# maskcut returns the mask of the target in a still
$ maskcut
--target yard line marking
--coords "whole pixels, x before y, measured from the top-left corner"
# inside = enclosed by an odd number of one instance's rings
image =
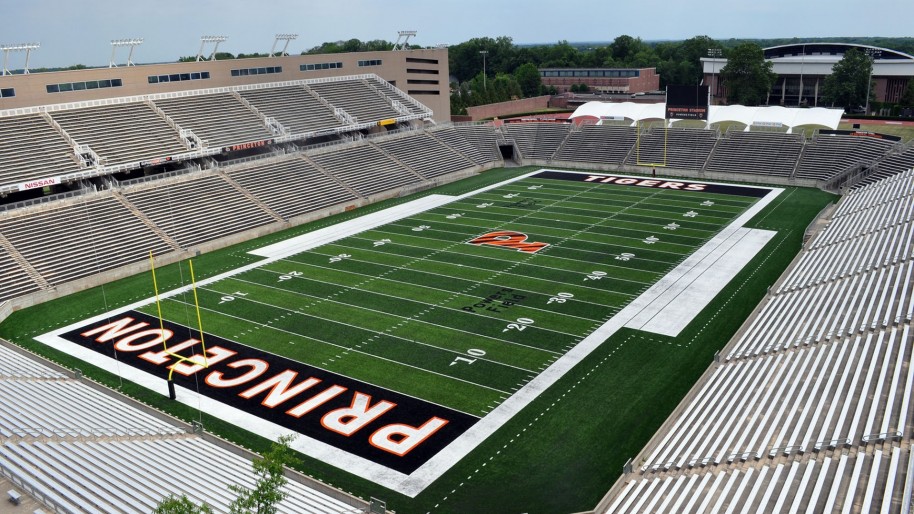
[[[400,232],[393,232],[379,229],[375,229],[375,233],[388,234],[399,236],[407,235],[419,238],[444,242],[450,242],[451,240],[416,234],[403,234]],[[580,234],[581,230],[586,230],[594,227],[592,225],[579,230],[567,229],[554,229],[557,230],[568,230],[574,234],[567,237],[559,235],[550,236],[545,234],[541,237],[548,237],[561,238],[563,242],[573,239],[575,234]],[[678,256],[683,255],[683,253],[656,249],[650,249],[653,252]],[[645,238],[617,235],[613,235],[614,238],[639,241]],[[661,233],[662,226],[658,226],[656,230],[644,232],[654,235]],[[583,261],[566,257],[552,256],[552,258],[581,262]],[[438,229],[430,228],[422,232],[437,232],[454,233]],[[640,249],[644,247],[633,247],[618,243],[617,247]],[[471,238],[480,232],[476,231],[461,237]],[[680,243],[671,243],[667,242],[666,244],[671,244],[679,246],[687,246],[691,248],[691,246]],[[483,230],[487,232],[492,230],[485,227]],[[339,244],[338,241],[332,244]],[[408,226],[403,227],[408,229]]]
[[[615,245],[594,241],[577,240],[592,244],[610,246],[617,248],[628,249],[639,251],[661,252],[652,248],[646,249],[643,247],[633,247],[622,245]],[[605,256],[612,256],[617,254],[579,248],[567,248],[570,250],[590,253],[594,253]],[[398,242],[391,242],[384,246],[402,246],[411,248],[426,249],[432,250],[429,248]],[[671,264],[671,262],[644,258],[637,259],[641,262],[650,262],[667,265]],[[364,248],[364,250],[397,255],[378,248]],[[578,262],[586,262],[591,263],[594,261],[583,261],[566,257],[550,256],[551,258],[572,260]],[[372,241],[372,238],[354,237],[348,238],[349,239]],[[363,248],[338,244],[334,245],[360,250],[363,250]],[[420,236],[409,236],[429,240],[443,241],[442,240]],[[654,272],[650,270],[635,269],[635,271],[661,274],[658,272]],[[668,252],[679,257],[688,254],[683,254]],[[490,258],[483,255],[471,255],[473,257]],[[634,268],[626,268],[609,264],[612,266],[630,270]],[[538,266],[540,265],[526,264],[533,266]],[[695,245],[693,249],[701,245]],[[458,252],[448,252],[451,253],[460,253]],[[665,243],[669,245],[674,243]]]
[[[373,275],[364,274],[351,271],[341,270],[324,266],[293,260],[289,258],[284,258],[279,261],[294,263],[299,265],[312,266],[318,268],[338,271],[342,271],[367,277],[373,277]],[[635,296],[635,295],[609,289],[604,289],[575,283],[574,286],[599,292],[615,294],[626,296]],[[473,282],[473,280],[462,277],[439,273],[434,273],[418,270],[408,270],[415,273],[422,273],[446,278]],[[520,275],[516,275],[508,273],[509,276],[520,276],[528,280],[547,282],[557,284],[562,286],[566,286],[570,283],[536,277],[531,277]],[[360,262],[372,264],[389,268],[393,270],[408,271],[404,267],[396,266],[358,259],[348,259],[353,262]],[[494,272],[492,270],[465,265],[462,265],[466,268],[489,272]],[[506,287],[487,280],[482,283],[499,287]],[[628,281],[644,286],[649,284],[633,281]],[[559,270],[556,268],[551,268],[544,266],[537,266],[555,270]],[[619,280],[626,281],[628,280],[614,278],[613,280]],[[579,273],[584,274],[584,272],[568,272],[571,273]]]
[[[276,327],[238,316],[226,313],[213,309],[201,306],[201,309],[223,316],[239,320],[268,329],[299,337],[364,355],[368,357],[389,362],[398,365],[414,369],[431,374],[439,376],[482,388],[505,394],[509,394],[509,392],[453,376],[440,373],[431,370],[362,351],[357,349],[344,346]],[[178,300],[174,297],[167,298],[167,300],[186,305],[191,306],[189,303]],[[331,370],[327,370],[333,373],[344,375],[344,374]],[[363,382],[365,380],[349,377]],[[384,387],[384,389],[393,389],[390,387]],[[313,366],[312,362],[307,364]]]
[[[580,271],[527,262],[530,258],[518,260],[503,259],[492,256],[478,254],[480,255],[469,255],[469,257],[512,264],[513,266],[522,265],[540,268],[572,274],[585,273]],[[333,245],[338,247],[393,256],[397,256],[407,259],[414,259],[413,257],[392,253],[375,248],[363,248],[334,243]],[[592,266],[595,262],[588,260],[582,260],[556,256],[549,256],[549,258],[575,262]],[[645,282],[618,277],[614,277],[613,280],[641,285],[649,285],[654,282]],[[610,261],[605,263],[599,263],[600,266],[615,268],[626,271],[632,271],[632,268],[614,264]],[[466,254],[445,249],[437,250],[420,247],[415,247],[428,250],[434,253],[452,253],[462,256],[468,256]],[[317,255],[333,257],[332,253],[319,252],[315,249],[308,252]],[[463,264],[467,268],[493,272],[498,271],[485,268],[481,268]],[[637,270],[640,272],[663,276],[663,272],[659,272],[648,270]],[[445,264],[453,264],[449,262],[437,261],[425,258],[420,259],[427,262]],[[362,261],[384,266],[390,266],[386,264],[362,260]],[[533,278],[546,281],[555,282],[554,280],[523,276],[527,278]],[[511,252],[502,252],[503,255],[517,255]],[[689,254],[673,254],[680,258]],[[568,282],[557,282],[563,285]],[[551,243],[552,247],[559,243]],[[413,246],[411,245],[401,244],[401,246]],[[358,259],[348,259],[355,261],[361,261]],[[665,264],[675,264],[673,261]],[[395,245],[400,243],[389,243]],[[512,272],[507,274],[514,275]]]
[[[364,290],[378,295],[419,304],[427,308],[422,312],[427,312],[433,309],[438,308],[462,314],[474,315],[484,319],[499,322],[511,322],[511,320],[504,320],[500,318],[489,316],[474,312],[469,312],[459,309],[451,307],[447,307],[441,304],[432,304],[410,299],[387,294]],[[365,307],[347,304],[339,301],[327,298],[323,300],[350,306],[356,308],[413,321],[418,321],[430,325],[487,338],[507,343],[511,342],[473,332],[445,326],[430,322],[416,319],[412,316],[404,316],[371,309]],[[584,337],[583,335],[566,333],[557,330],[534,326],[530,328],[536,328],[542,331],[547,331],[576,338]],[[456,296],[469,296],[461,292],[451,292],[452,297],[446,301],[452,300]],[[344,286],[338,286],[350,290],[358,289],[356,287]],[[278,289],[298,294],[296,291],[279,288]],[[553,314],[562,315],[553,311],[544,311]],[[259,283],[255,284],[271,287]],[[588,319],[584,318],[588,321],[598,321]],[[339,292],[333,295],[340,294]]]
[[[450,220],[446,217],[442,220],[440,216],[428,213],[409,218],[432,223],[466,227],[470,227],[487,230],[491,223],[491,218],[476,217],[469,214],[464,215],[455,220]],[[630,228],[626,226],[618,226],[625,230],[646,232],[656,230],[663,227],[663,222],[668,222],[668,218],[656,218],[660,220],[656,224],[634,221],[619,221],[629,225],[643,225],[647,228]],[[703,243],[713,235],[715,231],[710,230],[689,228],[684,230],[707,232],[710,236],[692,236],[681,234],[673,234],[678,238],[693,239]],[[572,230],[566,228],[550,225],[526,222],[527,226],[546,228],[552,230]],[[555,217],[549,218],[534,216],[529,218],[533,220],[555,221]],[[595,233],[589,233],[585,235],[604,235],[608,237],[618,237],[614,235]],[[572,223],[586,225],[586,221],[568,221]],[[479,225],[465,223],[469,221],[477,221],[481,221]],[[565,213],[556,213],[557,216],[561,216]],[[463,212],[463,209],[453,209]],[[374,232],[374,229],[366,232]],[[601,218],[591,217],[597,219]]]
[[[367,311],[422,323],[453,331],[464,333],[498,342],[522,347],[555,355],[561,355],[561,353],[546,349],[515,342],[469,331],[437,324],[418,319],[414,319],[410,316],[404,316],[350,304],[336,300],[321,297],[260,283],[260,282],[244,280],[236,277],[230,277],[230,279],[267,288],[274,289],[289,293],[347,306]],[[461,355],[464,353],[413,340],[387,334],[392,337],[436,348]],[[531,370],[496,361],[490,361],[497,364],[502,364],[523,371],[531,371]],[[390,295],[382,295],[394,298],[403,299]],[[491,359],[480,358],[479,360],[489,361]],[[328,321],[335,321],[327,318],[319,317]],[[277,308],[287,309],[281,306],[273,306]],[[262,270],[266,272],[275,273],[268,270]],[[299,311],[291,311],[297,314]],[[487,318],[494,320],[498,318]],[[423,304],[430,306],[432,304]],[[366,328],[367,331],[373,331]],[[333,285],[338,284],[327,283]]]
[[[362,288],[358,285],[349,285],[317,279],[313,277],[300,277],[308,280],[325,284],[348,288],[352,290],[420,303],[425,303],[410,299]],[[544,309],[526,304],[522,308],[552,314],[557,314],[563,316],[580,319],[586,321],[595,322],[600,320],[575,315],[566,313],[560,313],[553,310]],[[410,286],[428,289],[449,294],[456,293],[471,299],[477,299],[480,297],[467,294],[460,291],[456,291],[444,289],[418,284],[408,283]],[[604,309],[611,309],[615,308],[614,306],[601,304],[575,298],[576,303],[592,305]],[[258,267],[258,271],[268,272],[278,275],[285,275],[285,273]],[[403,282],[379,276],[379,280],[398,283]],[[528,292],[545,296],[551,296],[551,294],[524,290],[524,292]],[[347,273],[344,270],[333,270]],[[332,268],[324,268],[332,270]]]

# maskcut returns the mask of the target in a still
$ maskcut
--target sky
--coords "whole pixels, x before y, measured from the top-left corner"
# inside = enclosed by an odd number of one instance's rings
[[[198,52],[201,35],[217,35],[229,37],[218,49],[235,54],[270,51],[275,33],[297,33],[298,39],[290,43],[289,53],[297,53],[325,42],[350,39],[395,41],[399,30],[417,30],[411,43],[426,46],[459,43],[475,37],[510,36],[515,43],[552,43],[558,41],[610,41],[623,33],[646,40],[686,39],[701,34],[717,39],[852,36],[914,37],[909,20],[914,19],[914,0],[881,0],[875,4],[848,0],[664,0],[619,2],[615,0],[572,1],[546,0],[173,0],[0,0],[0,44],[40,43],[42,47],[31,54],[31,68],[77,65],[106,65],[111,53],[111,39],[144,38],[144,44],[135,50],[134,63],[170,62]],[[19,68],[24,62],[24,54],[11,54],[9,68]],[[117,62],[126,61],[127,49],[118,49]],[[878,10],[866,10],[869,5],[878,5]]]

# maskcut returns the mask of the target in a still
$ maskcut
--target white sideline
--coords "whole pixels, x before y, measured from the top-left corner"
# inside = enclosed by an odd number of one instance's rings
[[[310,232],[267,246],[259,248],[248,253],[275,260],[282,259],[343,238],[393,222],[454,201],[455,197],[451,196],[433,194],[422,198],[366,215]]]
[[[776,232],[757,229],[727,228],[703,246],[651,287],[631,305],[641,305],[643,309],[624,326],[630,328],[667,336],[676,337],[755,256],[774,236]],[[640,302],[642,297],[646,298],[647,304]]]
[[[446,472],[597,348],[618,329],[622,328],[662,295],[660,288],[651,287],[621,311],[488,414],[409,476],[292,431],[179,386],[176,389],[177,401],[230,421],[237,426],[274,440],[283,434],[297,435],[291,446],[304,454],[332,464],[336,467],[410,497],[414,497]],[[542,169],[457,196],[431,195],[311,232],[250,252],[267,258],[200,281],[198,287],[207,285],[307,250],[461,199],[523,179],[540,172],[557,170]],[[155,298],[149,298],[35,337],[37,341],[70,354],[110,372],[118,374],[147,388],[164,392],[164,383],[162,379],[130,367],[122,367],[114,360],[59,337],[63,333],[151,303]],[[692,255],[708,255],[721,245],[720,237],[728,238],[779,195],[784,189],[766,187],[770,192]],[[160,295],[164,299],[191,290],[189,285]],[[687,270],[683,270],[682,283],[687,284]],[[677,270],[692,259],[687,259]],[[620,174],[612,174],[617,177],[627,177]]]

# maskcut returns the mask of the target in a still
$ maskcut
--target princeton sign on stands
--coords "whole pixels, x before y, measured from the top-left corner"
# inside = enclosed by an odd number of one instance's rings
[[[858,137],[869,137],[879,139],[883,139],[896,142],[901,141],[901,137],[897,136],[866,131],[854,130],[819,130],[819,135],[846,135]]]
[[[47,186],[60,184],[61,182],[59,177],[53,177],[49,178],[39,179],[18,184],[17,186],[19,191],[24,191],[33,189],[42,188]]]
[[[266,146],[270,144],[274,143],[274,139],[266,139],[262,140],[244,143],[228,146],[223,147],[222,151],[225,153],[256,148]]]

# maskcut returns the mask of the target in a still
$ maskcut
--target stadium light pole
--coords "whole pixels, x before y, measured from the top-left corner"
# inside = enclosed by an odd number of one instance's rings
[[[282,51],[281,50],[281,55],[285,55],[287,49],[290,41],[297,39],[298,35],[297,34],[281,33],[277,33],[274,38],[274,42],[269,55],[270,58],[274,57],[275,51],[276,46],[279,41],[285,41],[285,44]]]
[[[486,50],[479,51],[479,52],[483,57],[483,72],[484,86],[484,90],[487,90],[486,79],[486,57],[488,53],[488,51]]]
[[[713,100],[716,95],[714,93],[717,88],[717,84],[715,76],[716,72],[716,59],[722,55],[722,50],[719,48],[708,48],[707,53],[708,57],[712,59],[712,87],[710,90],[711,98],[711,102],[713,105]]]
[[[129,39],[111,40],[112,52],[109,61],[109,68],[117,67],[115,60],[116,52],[117,48],[129,46],[130,48],[125,66],[135,66],[132,60],[132,58],[135,48],[143,43],[143,38],[131,38]]]
[[[400,51],[408,49],[408,42],[410,38],[417,35],[417,31],[413,30],[399,30],[398,33],[398,38],[393,47],[393,51]]]
[[[225,41],[229,38],[226,36],[201,36],[200,40],[201,42],[200,48],[196,57],[196,61],[200,61],[202,58],[202,54],[206,43],[215,43],[213,50],[208,60],[215,60],[215,56],[217,52],[220,43]]]
[[[29,74],[29,66],[31,51],[40,48],[40,43],[27,43],[23,44],[18,44],[4,45],[0,46],[0,50],[2,50],[4,54],[2,69],[2,75],[13,74],[8,68],[9,53],[12,51],[18,52],[19,51],[23,51],[26,53],[25,64],[23,68],[23,74]]]
[[[866,95],[865,115],[869,115],[870,105],[871,83],[872,75],[873,75],[875,59],[881,57],[881,50],[876,48],[869,47],[865,49],[866,55],[870,58],[871,68],[869,71],[867,84]]]

